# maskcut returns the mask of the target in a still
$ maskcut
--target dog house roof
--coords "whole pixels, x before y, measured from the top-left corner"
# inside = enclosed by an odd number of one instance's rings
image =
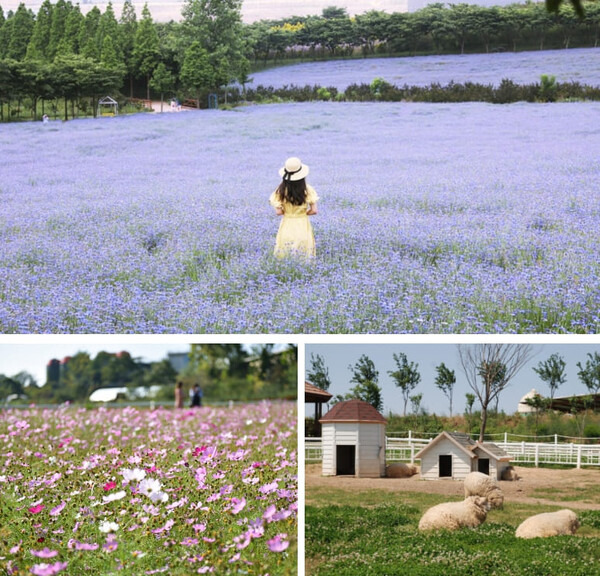
[[[381,423],[386,424],[387,420],[370,404],[362,400],[354,399],[335,404],[331,410],[320,419],[320,423],[343,422]]]

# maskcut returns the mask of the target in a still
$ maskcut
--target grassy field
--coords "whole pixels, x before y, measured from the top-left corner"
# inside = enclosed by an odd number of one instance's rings
[[[539,513],[559,509],[563,507],[506,501],[504,509],[491,511],[485,524],[476,529],[466,529],[455,532],[420,533],[417,529],[419,519],[426,509],[449,498],[439,494],[369,490],[357,492],[322,487],[307,493],[306,522],[306,576],[356,576],[409,574],[413,576],[507,576],[587,576],[600,574],[600,511],[577,510],[582,525],[576,535],[532,540],[517,539],[514,535],[515,529],[526,517]],[[569,493],[567,487],[557,487],[561,497],[598,502],[598,486],[590,485]],[[550,496],[546,490],[542,497]]]

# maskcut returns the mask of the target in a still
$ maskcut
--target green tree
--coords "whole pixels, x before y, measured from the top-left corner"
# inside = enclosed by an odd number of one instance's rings
[[[550,399],[552,400],[559,386],[566,382],[566,364],[564,360],[558,353],[553,353],[547,360],[538,362],[537,367],[533,367],[534,372],[536,372],[542,381],[548,385],[550,389]]]
[[[452,416],[452,408],[453,390],[456,383],[456,378],[455,371],[447,368],[443,362],[436,367],[437,377],[436,375],[435,384],[438,389],[444,393],[449,400],[449,406],[450,416]]]
[[[32,36],[35,23],[35,18],[33,12],[25,7],[25,3],[20,3],[14,15],[11,19],[10,36],[7,48],[6,57],[19,61],[24,59],[26,55],[28,45]]]
[[[133,81],[136,73],[135,60],[133,55],[135,43],[135,39],[137,30],[137,16],[131,0],[126,0],[123,4],[119,25],[119,31],[120,43],[122,48],[124,64],[126,68],[129,79],[129,85],[130,97],[133,98]]]
[[[98,43],[98,32],[101,15],[101,13],[97,6],[94,6],[85,16],[81,23],[78,40],[80,48],[80,53],[85,57],[97,61],[100,59],[101,47]]]
[[[199,109],[202,96],[215,84],[214,76],[215,70],[211,64],[208,52],[201,46],[199,42],[193,42],[186,51],[180,73],[180,79],[184,89],[194,96],[198,110]]]
[[[592,354],[590,353],[587,354],[588,358],[584,367],[579,361],[576,365],[579,369],[578,376],[581,381],[588,389],[591,394],[598,394],[600,391],[600,355],[597,351]]]
[[[150,83],[150,87],[156,92],[160,94],[161,108],[161,112],[163,112],[164,95],[165,93],[173,90],[175,85],[175,76],[166,68],[165,64],[161,62],[154,71]]]
[[[59,45],[65,34],[65,30],[69,12],[72,10],[72,5],[64,0],[58,0],[54,6],[52,13],[50,33],[49,41],[47,50],[48,58],[52,61],[57,54]]]
[[[147,94],[147,99],[150,99],[150,78],[153,71],[159,63],[159,42],[158,35],[147,4],[146,2],[142,11],[142,17],[137,27],[133,51],[133,60],[138,73],[144,76],[146,80]]]
[[[369,403],[377,410],[381,412],[383,408],[383,404],[382,391],[378,384],[379,372],[377,371],[373,362],[367,355],[362,355],[354,366],[347,367],[352,371],[352,377],[350,381],[356,384],[349,393],[342,397],[337,395],[336,400],[346,400],[356,398]]]
[[[53,11],[53,5],[50,0],[44,0],[38,11],[33,30],[29,43],[27,47],[26,58],[30,60],[49,60],[49,55],[48,49],[50,42],[50,35]]]
[[[80,53],[80,46],[79,42],[80,36],[80,32],[85,21],[85,18],[82,14],[78,4],[69,10],[65,23],[64,33],[57,46],[55,56],[58,55],[66,56]]]
[[[421,376],[418,370],[418,365],[408,361],[406,354],[402,353],[394,354],[393,356],[397,369],[393,371],[388,371],[388,375],[394,380],[396,386],[401,389],[404,402],[403,416],[406,416],[406,409],[410,394],[416,387],[421,380]]]
[[[328,367],[326,365],[323,356],[311,353],[310,361],[311,367],[307,373],[307,377],[310,382],[323,390],[328,390],[331,384]]]
[[[208,55],[208,64],[212,69],[212,74],[203,69],[202,76],[205,81],[209,79],[213,82],[208,88],[214,89],[224,86],[240,77],[246,59],[243,30],[241,16],[242,0],[186,0],[182,12],[184,18],[183,25],[183,31],[187,39],[188,47],[198,41],[203,52],[194,47],[194,58],[205,68],[205,55]],[[188,69],[187,74],[188,82],[192,73]],[[186,49],[185,54],[189,60],[190,53]],[[194,82],[194,89],[198,86],[198,82]]]

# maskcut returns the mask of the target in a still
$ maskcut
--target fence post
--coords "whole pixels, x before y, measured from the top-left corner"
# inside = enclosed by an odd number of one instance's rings
[[[581,467],[582,445],[578,445],[577,454],[577,466],[576,464],[577,469],[580,469]]]
[[[411,443],[412,437],[412,430],[409,430],[408,433],[408,439],[409,443]]]
[[[415,445],[413,444],[411,444],[411,464],[414,464],[415,449]]]
[[[539,444],[536,444],[535,447],[535,466],[536,468],[539,467]]]
[[[558,443],[558,434],[556,434],[554,435],[555,439],[555,442],[554,442],[556,446]]]
[[[508,434],[505,430],[504,437],[504,444],[507,444],[508,442]]]

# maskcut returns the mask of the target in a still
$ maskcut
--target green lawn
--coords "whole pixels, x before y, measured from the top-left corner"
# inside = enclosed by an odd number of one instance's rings
[[[466,529],[455,532],[420,533],[417,528],[420,517],[427,508],[448,498],[437,494],[380,492],[374,490],[357,493],[327,489],[318,490],[318,497],[312,489],[307,496],[306,519],[306,576],[392,576],[396,575],[425,576],[600,576],[600,511],[577,511],[582,524],[576,536],[564,536],[545,539],[523,540],[513,536],[517,525],[528,516],[560,507],[507,502],[503,509],[491,511],[485,524],[476,529]],[[316,502],[337,504],[317,506]]]

